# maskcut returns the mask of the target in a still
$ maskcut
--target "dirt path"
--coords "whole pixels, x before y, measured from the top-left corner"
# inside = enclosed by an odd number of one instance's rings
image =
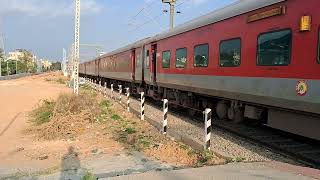
[[[42,179],[58,179],[63,173],[61,169],[63,162],[70,163],[65,161],[66,156],[71,146],[77,155],[81,170],[89,170],[102,177],[116,176],[119,174],[123,174],[148,171],[154,169],[165,169],[169,167],[165,164],[147,160],[144,154],[133,152],[129,154],[123,145],[113,139],[111,134],[105,133],[102,130],[94,129],[88,133],[80,136],[74,139],[54,140],[48,141],[40,140],[35,137],[24,132],[26,129],[30,128],[29,117],[30,112],[38,105],[41,100],[48,99],[55,99],[62,93],[72,93],[72,89],[67,88],[60,80],[60,76],[56,74],[45,74],[9,81],[0,81],[0,179],[4,178],[17,179],[28,176],[37,177],[43,175]]]
[[[30,158],[24,153],[19,153],[19,151],[32,150],[37,147],[37,143],[32,140],[31,138],[26,136],[21,133],[28,125],[28,112],[32,110],[37,105],[41,99],[55,99],[60,93],[71,91],[65,85],[50,83],[45,80],[45,77],[51,76],[47,74],[45,75],[40,75],[7,81],[0,81],[0,137],[0,170],[2,166],[11,167],[28,168],[31,163],[35,167],[48,167],[54,163],[54,160],[50,159],[47,161],[30,161]]]

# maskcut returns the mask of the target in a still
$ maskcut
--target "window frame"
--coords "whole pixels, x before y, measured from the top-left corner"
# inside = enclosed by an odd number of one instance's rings
[[[162,68],[165,69],[169,69],[170,68],[171,60],[171,50],[166,50],[162,51],[162,55],[161,53],[162,56],[162,60],[161,58],[162,62]],[[163,59],[164,61],[163,57],[163,53],[166,53],[164,52],[169,52],[170,54],[169,62],[169,66],[168,67],[164,67],[163,64]]]
[[[241,37],[235,37],[237,38],[233,38],[222,40],[220,41],[219,46],[219,60],[218,62],[220,67],[225,68],[233,68],[240,67],[242,62],[242,41]],[[240,64],[237,66],[221,66],[221,44],[224,42],[229,41],[236,40],[239,39],[240,41]]]
[[[281,28],[283,29],[272,30],[274,31],[263,32],[259,34],[258,33],[256,44],[256,66],[267,67],[282,67],[289,66],[291,64],[292,56],[292,52],[293,36],[293,32],[291,28]],[[268,33],[273,33],[278,32],[285,31],[288,30],[289,30],[291,35],[291,40],[290,49],[289,54],[290,52],[289,60],[288,64],[282,65],[263,65],[259,64],[258,52],[259,48],[259,38],[261,35],[270,34]]]
[[[193,67],[196,68],[205,68],[209,67],[209,61],[210,57],[209,59],[210,55],[210,47],[209,43],[204,43],[202,44],[198,44],[193,47]],[[196,62],[195,55],[195,48],[199,46],[204,46],[202,45],[207,45],[208,47],[208,53],[207,66],[195,66],[195,60]]]
[[[150,53],[149,49],[147,49],[146,52],[146,60],[147,60],[148,60],[148,64],[147,62],[147,61],[146,62],[146,66],[145,64],[146,68],[146,69],[150,69]],[[149,57],[149,58],[148,58],[148,57]]]
[[[319,25],[318,32],[318,36],[317,51],[317,58],[316,59],[318,64],[320,64],[320,27]]]
[[[184,48],[179,48],[175,50],[175,67],[181,69],[182,69],[186,68],[188,60],[187,57],[188,59],[188,54],[187,49],[188,51],[187,47],[182,47]],[[186,50],[186,60],[187,60],[184,66],[185,67],[177,67],[177,51],[180,50],[181,50],[184,49]]]

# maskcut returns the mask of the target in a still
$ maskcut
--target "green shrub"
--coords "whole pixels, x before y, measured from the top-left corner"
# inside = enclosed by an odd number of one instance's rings
[[[55,108],[55,103],[54,101],[44,100],[40,106],[33,111],[32,111],[31,115],[32,117],[31,122],[32,122],[36,125],[40,125],[49,122],[51,117],[53,116],[54,106]]]
[[[136,131],[134,128],[130,127],[129,127],[125,129],[125,132],[129,134],[133,134],[137,132]]]
[[[106,100],[102,100],[104,101],[101,101],[99,105],[101,106],[99,107],[105,108],[109,108],[111,105],[110,101]]]
[[[121,118],[119,115],[115,114],[114,114],[110,117],[114,120],[120,120]]]
[[[89,172],[88,171],[82,179],[83,180],[97,180],[98,178],[93,175],[93,174]]]

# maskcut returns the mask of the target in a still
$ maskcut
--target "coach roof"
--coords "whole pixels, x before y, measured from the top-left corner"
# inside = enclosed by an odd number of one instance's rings
[[[135,48],[140,47],[144,44],[153,42],[173,36],[186,32],[211,24],[224,20],[255,10],[268,6],[281,2],[285,1],[287,0],[239,0],[223,8],[217,10],[205,15],[201,16],[186,23],[178,26],[173,29],[175,30],[169,30],[163,33],[153,36],[154,37],[144,39],[131,44],[106,54],[103,56],[108,56],[116,54],[125,51]]]

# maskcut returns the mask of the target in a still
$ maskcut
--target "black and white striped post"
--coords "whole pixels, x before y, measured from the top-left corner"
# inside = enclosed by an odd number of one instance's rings
[[[105,82],[104,85],[104,97],[108,96],[107,95],[107,82]]]
[[[209,108],[208,108],[203,112],[204,114],[205,128],[204,149],[206,150],[210,150],[211,142],[210,143],[211,135],[211,127],[212,129],[211,125],[212,119],[211,120],[212,116],[212,110]]]
[[[99,90],[97,90],[101,92],[102,87],[101,84],[101,79],[99,82]]]
[[[122,101],[122,85],[118,85],[119,87],[119,102],[121,105]]]
[[[111,84],[111,99],[113,99],[113,92],[114,88],[113,90],[113,84]]]
[[[163,101],[163,126],[162,133],[165,134],[167,133],[168,125],[168,101],[169,100],[165,99]]]
[[[130,88],[126,88],[127,104],[127,111],[130,112]]]
[[[144,120],[145,112],[144,106],[145,104],[145,97],[144,92],[141,92],[141,105],[140,103],[141,107],[141,120]]]
[[[95,79],[94,82],[94,89],[97,90],[97,83],[96,85],[97,81]]]

